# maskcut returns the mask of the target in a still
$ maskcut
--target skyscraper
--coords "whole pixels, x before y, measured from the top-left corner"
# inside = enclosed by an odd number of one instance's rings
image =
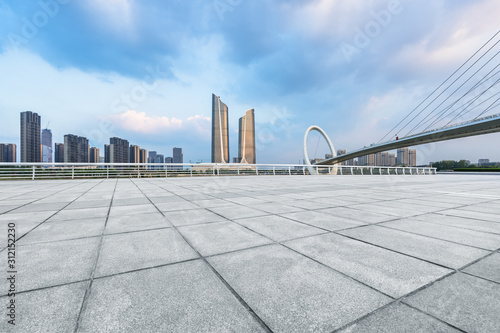
[[[173,148],[173,163],[183,163],[183,155],[182,148]]]
[[[409,165],[407,165],[412,167],[417,165],[416,161],[416,157],[417,153],[416,154],[416,149],[410,149],[409,152]]]
[[[140,147],[136,145],[130,145],[129,154],[129,163],[139,163],[140,161]]]
[[[406,147],[404,148],[397,149],[397,162],[395,162],[399,165],[409,166],[409,149]]]
[[[53,160],[52,155],[53,157],[52,140],[52,135],[51,130],[46,128],[47,129],[42,129],[41,137],[42,149],[42,162],[47,163],[52,163]]]
[[[155,158],[157,154],[157,152],[155,151],[149,151],[148,158],[148,163],[155,163]]]
[[[110,163],[129,163],[129,143],[127,140],[116,137],[112,137],[111,139],[110,137],[110,149],[109,153],[110,159]]]
[[[38,114],[31,111],[20,112],[20,129],[21,153],[20,162],[41,162],[41,142],[40,138],[41,132],[41,118]]]
[[[228,107],[221,101],[219,97],[212,94],[212,144],[211,157],[212,163],[229,163],[230,160],[229,155],[229,139],[228,116]]]
[[[87,138],[74,135],[70,134],[64,135],[64,163],[89,163],[89,146]]]
[[[147,153],[146,149],[140,149],[140,158],[139,162],[142,163],[146,163],[147,161]]]
[[[90,148],[89,158],[89,162],[92,163],[99,163],[99,148],[93,147]]]
[[[4,143],[6,144],[1,143],[0,146],[0,162],[16,162],[16,157],[17,159],[16,152],[16,145],[14,144]]]
[[[239,163],[256,164],[255,141],[255,129],[254,108],[246,111],[244,116],[239,119],[239,136],[238,153],[238,157]]]
[[[104,147],[104,162],[106,163],[110,163],[111,158],[110,155],[110,146],[109,144],[105,144]]]
[[[62,143],[55,143],[54,146],[54,162],[59,163],[64,163],[64,144]]]

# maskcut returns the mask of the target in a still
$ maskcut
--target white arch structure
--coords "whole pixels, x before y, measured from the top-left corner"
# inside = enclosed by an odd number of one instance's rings
[[[333,158],[337,156],[336,151],[330,139],[327,135],[319,126],[313,125],[307,129],[305,133],[304,138],[303,152],[306,165],[308,170],[311,175],[316,175],[317,173],[312,166],[309,159],[307,152],[307,138],[309,133],[314,130],[315,131],[319,132],[327,142],[328,144]],[[338,168],[334,167],[332,169],[332,173],[335,174],[337,173],[337,169]]]

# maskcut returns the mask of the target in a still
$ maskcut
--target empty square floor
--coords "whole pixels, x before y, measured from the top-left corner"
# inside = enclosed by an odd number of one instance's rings
[[[260,176],[189,178],[0,181],[1,264],[6,278],[1,279],[1,332],[344,332],[500,332],[500,175],[441,175],[427,176]],[[7,249],[8,240],[15,232],[16,243]]]

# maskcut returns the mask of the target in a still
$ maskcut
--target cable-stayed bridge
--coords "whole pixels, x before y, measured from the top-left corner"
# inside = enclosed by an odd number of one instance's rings
[[[314,165],[332,165],[361,156],[412,146],[454,139],[500,132],[500,114],[498,110],[500,106],[500,56],[500,29],[443,82],[412,110],[375,144],[338,156],[332,151],[333,157],[316,163]],[[458,120],[467,120],[457,123]]]

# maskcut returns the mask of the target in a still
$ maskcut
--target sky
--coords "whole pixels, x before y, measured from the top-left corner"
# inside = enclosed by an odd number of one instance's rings
[[[0,0],[0,142],[19,143],[19,113],[26,110],[37,112],[42,118],[42,127],[52,129],[53,142],[62,142],[65,133],[88,137],[91,145],[102,149],[113,135],[127,139],[130,143],[171,157],[173,147],[183,147],[185,162],[210,161],[211,143],[211,94],[216,94],[229,107],[230,157],[237,157],[238,119],[250,108],[255,108],[257,163],[297,163],[303,159],[304,132],[311,125],[318,125],[328,134],[336,149],[354,150],[379,141],[391,129],[484,43],[500,29],[498,18],[500,2],[496,0],[385,1],[381,0],[144,0],[66,0],[16,1]],[[417,164],[447,159],[476,161],[481,157],[500,162],[499,133],[417,146]],[[329,151],[317,134],[311,133],[308,139],[309,158],[320,157]]]

